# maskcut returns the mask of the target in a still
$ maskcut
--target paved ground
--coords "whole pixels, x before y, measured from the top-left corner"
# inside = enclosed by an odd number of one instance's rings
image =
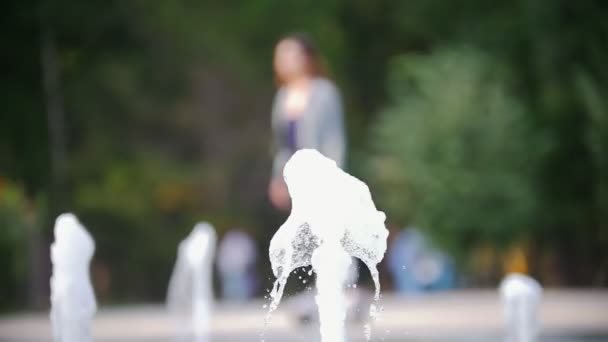
[[[501,309],[495,291],[456,291],[413,298],[408,298],[386,295],[381,302],[384,310],[380,320],[376,322],[373,330],[372,341],[501,341]],[[608,291],[596,291],[550,290],[545,293],[541,311],[543,334],[541,341],[608,341]],[[114,342],[173,341],[173,326],[162,305],[102,308],[94,320],[94,333],[96,341]],[[243,304],[217,304],[212,323],[213,331],[211,342],[221,342],[260,341],[265,311],[262,300]],[[51,341],[48,315],[44,313],[27,313],[0,317],[0,341]],[[274,316],[265,336],[265,342],[294,341],[319,341],[317,322],[302,324],[294,317],[293,306],[285,303]],[[349,341],[363,341],[363,323],[352,322],[348,324]]]

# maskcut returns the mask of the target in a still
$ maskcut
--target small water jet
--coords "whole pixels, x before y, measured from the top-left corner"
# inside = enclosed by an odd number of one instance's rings
[[[343,292],[352,256],[362,260],[369,269],[375,285],[375,300],[379,300],[380,294],[379,274],[376,267],[385,254],[388,231],[384,225],[385,217],[384,213],[376,209],[367,185],[339,168],[334,161],[324,156],[316,150],[304,149],[296,152],[287,163],[283,173],[292,201],[292,210],[286,222],[277,230],[270,243],[269,254],[273,272],[277,279],[270,294],[271,300],[266,322],[268,322],[271,314],[279,305],[289,274],[296,268],[311,265],[317,276],[316,285],[317,291],[316,300],[319,312],[321,339],[326,342],[341,342],[345,340],[344,323],[346,312],[346,302]],[[370,314],[373,318],[377,313],[376,304],[371,304]],[[365,328],[368,341],[370,339],[369,325]]]
[[[528,276],[516,273],[513,273],[506,276],[501,283],[499,289],[504,308],[505,327],[506,331],[505,338],[506,342],[531,342],[536,341],[539,331],[538,312],[542,294],[542,288],[536,280]]]
[[[51,298],[51,307],[50,316],[54,341],[59,342],[88,342],[92,341],[91,323],[97,308],[96,301],[89,273],[90,262],[95,250],[94,240],[74,215],[70,213],[65,213],[57,217],[54,228],[54,242],[51,246],[51,258],[53,269],[50,280]]]
[[[209,341],[211,312],[213,303],[212,274],[216,240],[216,234],[213,226],[207,223],[198,223],[187,238],[182,241],[178,248],[177,259],[168,289],[167,302],[168,309],[175,321],[177,332],[176,336],[178,341],[185,341],[190,340],[200,342]]]

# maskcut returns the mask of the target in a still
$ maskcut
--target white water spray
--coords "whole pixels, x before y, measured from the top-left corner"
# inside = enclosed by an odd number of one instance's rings
[[[94,240],[73,214],[67,213],[59,216],[56,220],[54,231],[55,240],[51,247],[51,259],[53,267],[53,272],[50,280],[51,296],[51,308],[50,317],[52,325],[54,342],[92,342],[91,322],[96,311],[97,305],[89,274],[90,262],[93,256],[95,248]]]
[[[504,308],[505,328],[505,342],[531,342],[536,341],[539,332],[538,311],[542,295],[542,288],[536,280],[528,276],[516,273],[513,273],[506,276],[501,283],[499,289]]]
[[[341,342],[345,341],[344,324],[346,313],[346,302],[343,291],[352,257],[356,257],[363,261],[369,269],[375,285],[375,301],[379,299],[380,290],[379,277],[376,266],[382,260],[386,250],[386,240],[389,233],[384,224],[385,218],[384,213],[376,209],[366,184],[340,169],[333,160],[325,157],[315,150],[305,149],[296,152],[287,163],[284,169],[284,176],[292,201],[292,211],[285,223],[280,227],[271,240],[269,251],[273,272],[277,279],[270,294],[272,298],[266,320],[267,324],[271,314],[279,304],[289,275],[295,268],[311,265],[317,276],[317,293],[316,300],[319,311],[321,339],[326,342]],[[376,306],[373,303],[369,313],[374,316]],[[369,332],[365,334],[369,341]]]
[[[209,223],[198,223],[188,237],[179,244],[177,259],[168,289],[167,306],[176,323],[177,331],[177,341],[189,341],[204,342],[209,341],[211,312],[213,301],[212,279],[213,259],[216,242],[216,234],[214,228]]]

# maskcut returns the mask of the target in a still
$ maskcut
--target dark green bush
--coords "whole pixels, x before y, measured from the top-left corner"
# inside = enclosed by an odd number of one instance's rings
[[[368,164],[369,175],[381,203],[389,212],[389,217],[401,224],[410,223],[428,231],[436,242],[461,257],[476,247],[487,244],[502,248],[527,236],[534,227],[535,214],[538,209],[535,188],[535,177],[541,155],[548,145],[548,141],[528,127],[525,118],[527,108],[511,93],[508,69],[490,56],[472,48],[458,47],[440,49],[429,55],[407,55],[396,59],[393,64],[390,83],[390,103],[381,114],[373,130],[371,145],[373,151]]]

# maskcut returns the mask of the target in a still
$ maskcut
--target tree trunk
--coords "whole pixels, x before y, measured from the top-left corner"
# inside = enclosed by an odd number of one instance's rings
[[[54,37],[51,30],[44,29],[41,36],[41,61],[42,81],[45,97],[45,105],[47,117],[51,171],[51,182],[48,196],[47,215],[43,215],[39,207],[36,223],[31,223],[29,239],[29,277],[28,300],[30,307],[39,308],[48,307],[49,290],[50,260],[48,244],[50,239],[49,231],[43,228],[51,225],[55,216],[62,210],[65,203],[65,194],[67,150],[65,131],[65,114],[60,81],[60,66],[58,53]]]

